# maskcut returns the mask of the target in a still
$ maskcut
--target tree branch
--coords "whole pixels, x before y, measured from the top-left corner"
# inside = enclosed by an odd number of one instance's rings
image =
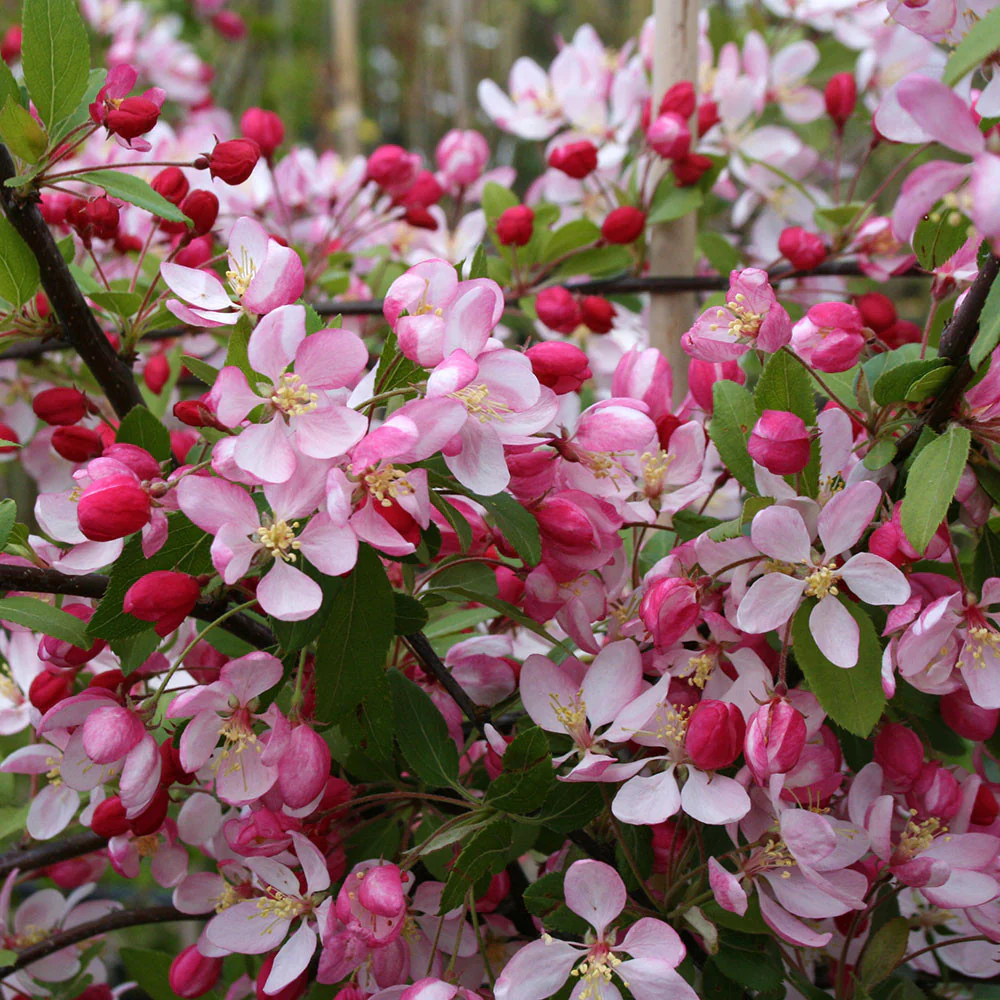
[[[490,714],[487,708],[477,705],[453,677],[449,669],[440,659],[424,634],[420,632],[404,636],[404,640],[426,669],[445,689],[458,705],[471,723],[485,736],[484,726],[490,722]]]
[[[894,464],[899,465],[912,452],[925,426],[936,432],[941,430],[953,413],[955,405],[975,374],[968,360],[968,356],[979,330],[979,321],[987,298],[1000,269],[1000,259],[992,253],[983,264],[963,300],[942,333],[939,345],[938,357],[957,364],[957,368],[921,419],[910,429],[898,446]]]
[[[0,879],[4,878],[12,871],[16,869],[22,872],[32,871],[87,854],[106,847],[107,839],[87,830],[54,842],[37,843],[27,847],[19,847],[0,856]]]
[[[140,910],[116,910],[96,920],[87,922],[53,935],[37,943],[18,951],[16,962],[0,968],[0,980],[27,966],[61,950],[96,936],[124,928],[183,920],[194,920],[199,918],[182,912],[171,906],[163,905]]]
[[[118,355],[97,322],[60,252],[34,198],[22,198],[21,192],[6,186],[5,181],[16,176],[15,164],[5,145],[0,144],[0,200],[7,218],[35,256],[39,266],[42,286],[62,326],[66,342],[74,348],[101,386],[118,416],[122,417],[134,407],[144,403],[130,368]]]
[[[101,598],[107,589],[109,581],[107,577],[97,574],[89,574],[78,576],[63,574],[55,570],[3,564],[0,568],[0,591],[17,591],[67,595],[94,598]],[[244,614],[238,612],[220,625],[222,629],[260,649],[276,645],[277,641],[270,629]],[[198,601],[193,611],[194,617],[204,621],[215,621],[231,606],[228,600],[204,598]]]

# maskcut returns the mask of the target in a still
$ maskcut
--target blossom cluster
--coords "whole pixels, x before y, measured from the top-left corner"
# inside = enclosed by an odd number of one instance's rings
[[[389,144],[352,160],[286,143],[279,116],[251,107],[237,123],[208,99],[209,74],[171,17],[157,21],[139,3],[82,6],[112,68],[73,96],[76,113],[59,115],[40,88],[37,8],[88,36],[73,0],[33,0],[2,53],[16,83],[0,119],[11,162],[0,262],[0,457],[33,484],[34,510],[0,502],[0,773],[14,776],[24,842],[0,856],[4,999],[109,1000],[149,974],[156,953],[106,947],[130,883],[190,928],[159,970],[175,995],[296,999],[311,991],[341,1000],[653,1000],[704,996],[963,997],[1000,973],[1000,562],[1000,348],[998,84],[983,36],[998,26],[995,3],[765,3],[775,23],[731,17],[729,41],[702,18],[698,76],[653,97],[654,22],[618,53],[582,26],[547,67],[519,58],[506,88],[484,80],[479,103],[496,128],[541,147],[543,173],[519,179],[478,130],[450,130],[432,157]],[[644,279],[656,228],[698,212],[697,285],[707,292],[679,341],[686,361],[670,366],[644,299],[621,277]],[[66,266],[40,269],[21,228],[31,214]],[[236,14],[202,1],[192,15],[230,37],[244,30]],[[66,49],[66,81],[86,46]],[[96,323],[80,330],[76,298]]]

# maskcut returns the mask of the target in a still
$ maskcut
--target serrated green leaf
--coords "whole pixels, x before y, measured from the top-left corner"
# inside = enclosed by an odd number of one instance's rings
[[[950,366],[945,359],[932,358],[907,361],[889,368],[878,377],[873,386],[872,393],[875,402],[882,406],[905,400],[911,387],[927,374],[943,368],[950,370]]]
[[[112,640],[110,644],[112,650],[119,659],[119,664],[123,674],[127,676],[144,663],[157,648],[162,640],[152,628],[144,632],[133,636]]]
[[[971,442],[969,429],[953,424],[942,434],[928,443],[915,458],[907,476],[906,487],[900,511],[901,526],[912,546],[919,552],[924,551],[946,515],[967,461]]]
[[[720,233],[708,231],[697,234],[697,247],[711,265],[720,275],[728,275],[732,270],[740,268],[742,263],[742,257],[738,248],[732,244]]]
[[[819,208],[814,211],[814,220],[818,227],[832,234],[837,234],[847,227],[855,223],[860,213],[870,211],[870,206],[863,202],[852,202],[847,204],[824,208]]]
[[[713,385],[713,414],[709,427],[709,435],[715,444],[726,467],[742,485],[752,492],[757,492],[752,461],[747,452],[747,442],[758,415],[753,398],[745,388],[732,381],[722,380]]]
[[[406,594],[395,592],[394,597],[395,614],[394,619],[394,631],[396,635],[410,635],[421,630],[427,622],[429,617],[428,612],[419,601]]]
[[[569,222],[552,232],[545,244],[542,256],[542,263],[551,263],[574,251],[594,243],[600,238],[600,229],[590,220],[581,218]]]
[[[144,406],[136,406],[123,418],[116,436],[116,442],[133,444],[143,448],[159,461],[167,461],[171,456],[171,446],[169,433],[165,426]]]
[[[357,563],[331,600],[316,651],[317,718],[326,722],[334,722],[353,709],[363,700],[368,684],[382,673],[393,634],[395,611],[393,592],[380,559],[369,546],[363,544],[359,546]]]
[[[535,517],[518,502],[511,494],[499,493],[491,496],[472,495],[472,498],[486,509],[489,517],[501,531],[507,541],[523,560],[526,566],[535,566],[541,561],[541,545],[538,525]]]
[[[458,786],[458,753],[444,718],[426,693],[402,674],[394,670],[388,676],[395,709],[397,729],[397,742],[408,765],[430,787]]]
[[[181,210],[158,193],[142,178],[123,170],[102,169],[68,177],[64,180],[75,180],[100,187],[110,196],[123,200],[168,221],[177,222],[185,222],[189,221]]]
[[[83,649],[89,648],[93,641],[88,637],[86,623],[77,618],[38,599],[25,596],[15,596],[0,599],[0,622],[17,624],[36,632],[40,632]]]
[[[445,913],[461,905],[467,893],[480,877],[499,873],[506,866],[512,847],[513,827],[508,819],[497,818],[473,835],[455,861],[442,892],[439,913]]]
[[[866,468],[874,471],[888,465],[894,458],[898,449],[895,441],[889,438],[883,438],[874,444],[865,457],[863,463]]]
[[[90,297],[96,304],[113,313],[124,318],[128,318],[134,315],[143,304],[143,296],[136,292],[122,291],[101,291],[90,294]]]
[[[123,947],[119,953],[128,975],[151,1000],[176,1000],[176,995],[170,987],[169,978],[171,963],[171,956],[163,951],[141,948]]]
[[[845,600],[840,602],[859,626],[860,636],[858,664],[850,668],[841,668],[830,662],[820,650],[810,630],[809,617],[817,602],[815,598],[807,598],[800,607],[793,620],[792,637],[796,660],[818,701],[833,721],[855,735],[867,737],[880,718],[885,704],[885,696],[881,682],[881,648],[872,621],[859,606]],[[838,600],[828,595],[824,600]]]
[[[508,188],[493,182],[488,182],[484,186],[481,198],[481,204],[488,223],[492,228],[501,214],[508,208],[516,206],[520,203],[516,194]]]
[[[771,355],[758,381],[754,394],[754,402],[758,411],[775,410],[791,412],[798,416],[808,425],[814,424],[816,419],[815,394],[814,384],[799,362],[789,352],[781,350]]]
[[[0,296],[16,308],[19,308],[32,299],[39,285],[40,273],[36,259],[26,244],[4,215],[0,215]]]
[[[625,272],[633,262],[633,255],[627,247],[616,245],[610,245],[582,250],[573,254],[553,271],[553,277],[564,278],[580,275],[587,275],[595,278]]]
[[[604,804],[600,791],[594,786],[574,783],[557,782],[551,790],[539,810],[531,817],[533,822],[560,833],[567,833],[584,827],[589,823],[602,811]]]
[[[764,992],[777,989],[785,980],[781,956],[776,940],[761,941],[761,937],[727,930],[720,937],[718,952],[710,960],[730,979],[744,987],[759,992]]]
[[[208,386],[213,386],[219,374],[219,370],[198,358],[187,355],[182,355],[181,362],[193,375]]]
[[[8,498],[0,502],[0,552],[6,547],[16,520],[17,512],[17,507],[16,502],[12,499]]]
[[[56,124],[50,133],[50,142],[54,148],[71,130],[90,122],[90,105],[95,102],[99,90],[104,86],[107,76],[107,70],[103,68],[91,69],[88,75],[85,91],[77,106],[76,110]]]
[[[956,210],[937,208],[919,222],[912,238],[912,246],[921,267],[927,270],[933,270],[951,259],[968,239],[970,226],[969,220]]]
[[[668,174],[657,187],[646,220],[647,225],[658,224],[678,219],[696,210],[702,205],[704,198],[702,190],[698,186],[677,187],[672,175]]]
[[[1000,48],[1000,8],[995,8],[981,18],[975,21],[950,56],[944,70],[943,81],[949,87],[955,86],[959,81]]]
[[[908,918],[900,916],[885,923],[868,942],[861,960],[859,972],[860,983],[867,988],[873,987],[891,975],[906,953],[910,931]]]
[[[543,730],[535,725],[522,731],[507,748],[503,757],[503,770],[489,785],[485,799],[486,804],[498,810],[513,813],[528,813],[541,806],[555,781],[555,775],[548,740]]]
[[[17,157],[30,164],[37,163],[45,151],[48,141],[44,131],[31,114],[12,98],[8,97],[0,110],[0,138]]]
[[[43,122],[52,130],[55,125],[75,111],[86,90],[90,65],[90,52],[87,31],[75,0],[24,0],[22,19],[22,46],[21,51],[24,79],[33,102]]]
[[[475,279],[487,277],[488,273],[488,266],[485,245],[481,243],[476,248],[469,269],[469,279]]]
[[[1000,342],[1000,280],[994,280],[986,300],[980,317],[978,333],[970,351],[969,360],[970,365],[974,371],[989,357]]]

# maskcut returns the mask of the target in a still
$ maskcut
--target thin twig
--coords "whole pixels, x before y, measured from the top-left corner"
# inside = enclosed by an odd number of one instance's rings
[[[446,665],[442,662],[426,637],[420,632],[403,637],[406,643],[421,662],[426,670],[439,682],[458,705],[471,723],[478,728],[485,738],[484,726],[491,721],[489,710],[483,706],[478,706],[457,682]]]
[[[103,848],[107,843],[106,839],[88,830],[71,835],[58,841],[35,844],[27,847],[20,847],[0,855],[0,879],[4,878],[12,871],[29,872],[84,855]]]

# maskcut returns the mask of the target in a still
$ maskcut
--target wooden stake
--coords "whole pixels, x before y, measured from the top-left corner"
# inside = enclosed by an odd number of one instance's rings
[[[361,75],[359,59],[360,44],[358,26],[356,0],[331,0],[331,14],[333,65],[335,92],[334,128],[337,139],[337,151],[346,161],[360,152],[359,129],[362,115]]]
[[[653,113],[667,89],[677,82],[690,79],[697,87],[698,67],[698,0],[654,0],[655,46],[653,61]],[[669,360],[673,369],[674,401],[680,403],[687,391],[687,368],[689,359],[680,346],[680,339],[694,321],[695,299],[693,293],[670,295],[652,295],[650,311],[650,345],[658,348]],[[651,233],[650,272],[655,275],[691,275],[694,269],[697,220],[693,214],[676,221],[659,225]]]

